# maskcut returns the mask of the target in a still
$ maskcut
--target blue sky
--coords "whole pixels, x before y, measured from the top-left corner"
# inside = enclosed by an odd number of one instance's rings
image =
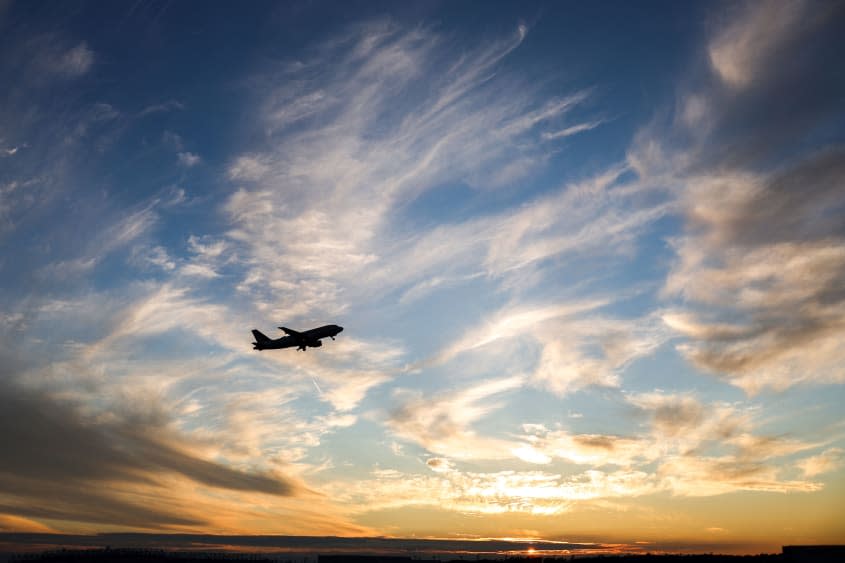
[[[422,537],[528,537],[572,541],[689,543],[742,551],[793,543],[842,541],[843,422],[845,243],[843,168],[843,78],[833,62],[842,50],[842,7],[833,2],[703,3],[251,3],[140,2],[0,3],[0,193],[2,381],[0,530],[81,533],[125,531]],[[332,322],[346,330],[320,350],[252,352],[250,328],[274,335],[279,325],[304,329]]]

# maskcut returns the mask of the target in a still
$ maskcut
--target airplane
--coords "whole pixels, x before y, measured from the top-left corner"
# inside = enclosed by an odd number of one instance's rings
[[[343,327],[336,325],[326,325],[320,327],[301,332],[284,327],[277,327],[287,335],[276,339],[271,339],[258,330],[254,329],[251,331],[255,339],[253,346],[253,350],[280,349],[294,347],[299,351],[305,351],[307,347],[321,347],[322,343],[320,339],[328,337],[334,340],[336,335],[343,331]]]

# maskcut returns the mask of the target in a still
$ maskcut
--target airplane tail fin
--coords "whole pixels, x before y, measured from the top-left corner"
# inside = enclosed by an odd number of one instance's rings
[[[269,342],[271,339],[261,332],[255,329],[251,331],[256,341],[256,344],[260,344],[262,343]]]

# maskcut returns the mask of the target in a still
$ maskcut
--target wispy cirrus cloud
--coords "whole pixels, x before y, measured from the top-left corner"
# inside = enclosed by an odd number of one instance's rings
[[[576,300],[543,306],[519,306],[505,307],[477,327],[473,327],[424,364],[445,363],[462,354],[488,355],[493,344],[497,349],[520,347],[525,337],[539,344],[540,355],[532,368],[531,383],[562,396],[589,386],[618,387],[620,383],[619,374],[631,361],[649,354],[669,338],[658,317],[648,317],[640,319],[611,319],[601,314],[600,310],[613,300],[597,296],[592,299]]]
[[[344,312],[353,298],[364,299],[405,286],[407,295],[426,293],[422,286],[437,287],[429,278],[431,271],[445,265],[443,284],[479,272],[479,265],[469,266],[469,271],[453,271],[458,256],[497,246],[502,218],[512,224],[528,217],[496,217],[454,225],[437,225],[426,232],[409,235],[400,222],[403,211],[421,194],[454,182],[482,189],[516,181],[542,166],[548,152],[530,135],[538,125],[557,119],[587,98],[587,90],[542,104],[495,74],[496,66],[521,42],[525,32],[454,57],[444,44],[448,39],[426,29],[404,30],[390,23],[378,22],[362,26],[343,39],[314,48],[314,60],[282,72],[283,81],[273,77],[260,119],[272,132],[264,148],[236,158],[230,169],[231,178],[244,184],[229,200],[226,209],[234,225],[229,235],[245,248],[249,271],[240,288],[294,316],[310,311]],[[542,248],[528,263],[541,259]],[[539,201],[536,210],[548,204]]]
[[[639,185],[620,181],[620,177],[628,170],[626,166],[613,166],[592,177],[566,185],[515,209],[454,224],[445,224],[413,237],[405,247],[400,246],[391,257],[394,265],[376,273],[378,280],[398,284],[412,284],[402,295],[402,301],[409,301],[451,284],[474,280],[478,275],[499,280],[506,288],[525,284],[523,277],[544,269],[544,275],[550,275],[553,268],[543,268],[544,262],[554,259],[568,259],[572,261],[600,254],[611,264],[622,262],[630,256],[638,238],[657,221],[673,211],[672,205],[650,190]],[[423,280],[414,281],[412,275]]]
[[[87,246],[81,255],[72,259],[66,259],[51,263],[43,267],[42,276],[65,278],[77,276],[88,272],[104,259],[117,250],[124,248],[128,245],[149,232],[159,218],[153,207],[146,207],[118,219],[88,241]]]
[[[585,122],[574,125],[555,131],[545,132],[541,135],[544,140],[554,140],[568,137],[587,131],[594,129],[605,122],[601,120]]]

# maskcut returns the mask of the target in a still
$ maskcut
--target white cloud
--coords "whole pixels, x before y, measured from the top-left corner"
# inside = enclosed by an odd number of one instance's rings
[[[775,466],[740,460],[732,456],[706,457],[683,456],[664,459],[658,471],[665,487],[675,494],[687,496],[711,496],[743,490],[747,491],[784,492],[814,492],[822,489],[822,484],[806,481],[789,481],[778,478],[779,468]]]
[[[533,307],[527,306],[508,308],[498,312],[480,326],[468,329],[462,337],[458,339],[437,355],[434,362],[439,363],[446,362],[460,354],[481,348],[503,339],[511,339],[526,334],[532,334],[548,327],[548,321],[581,315],[594,310],[607,304],[603,299],[582,302],[566,303],[542,307]]]
[[[595,121],[580,123],[557,131],[545,132],[541,135],[544,140],[554,140],[569,137],[576,134],[594,129],[603,123],[602,119],[597,121]]]
[[[246,155],[238,158],[232,165],[229,170],[229,177],[234,180],[240,180],[255,181],[261,179],[270,169],[269,165],[264,163],[257,157]]]
[[[642,472],[624,471],[604,472],[593,470],[567,477],[552,473],[533,471],[468,472],[454,471],[439,473],[435,476],[408,474],[393,470],[379,470],[372,473],[372,479],[363,479],[352,483],[342,482],[332,483],[323,488],[326,493],[359,512],[411,506],[427,506],[473,514],[525,513],[548,516],[567,511],[575,503],[599,499],[640,496],[659,490],[653,478]]]
[[[532,383],[562,396],[588,386],[619,387],[619,374],[631,361],[650,354],[669,337],[657,318],[650,317],[626,320],[605,318],[596,311],[612,301],[595,298],[591,300],[565,302],[543,306],[506,307],[487,320],[472,328],[423,365],[445,363],[459,355],[468,353],[487,354],[492,344],[498,343],[498,348],[520,345],[519,338],[530,338],[539,344],[541,352],[531,378]]]
[[[528,435],[528,444],[513,452],[522,460],[530,463],[541,464],[551,463],[555,459],[563,459],[579,465],[587,465],[597,468],[608,465],[631,467],[637,464],[653,460],[656,454],[651,440],[640,438],[627,438],[619,436],[588,434],[571,434],[565,431],[548,431]]]
[[[210,279],[219,277],[219,274],[209,265],[193,263],[189,263],[181,267],[179,271],[183,275],[191,277],[196,277]]]
[[[434,397],[427,397],[417,394],[399,393],[395,399],[400,405],[393,409],[386,421],[387,428],[397,437],[419,444],[430,452],[456,459],[503,459],[511,456],[512,443],[505,440],[478,435],[472,426],[490,413],[504,406],[504,402],[496,396],[518,389],[524,382],[520,376],[486,381],[461,391],[445,393]]]
[[[186,152],[178,152],[177,154],[179,162],[182,166],[189,168],[193,167],[199,164],[202,160],[200,156],[194,153],[189,152],[185,151]]]
[[[817,444],[756,433],[757,421],[752,411],[724,403],[704,404],[691,395],[653,392],[626,395],[627,402],[638,409],[645,418],[645,425],[632,425],[627,435],[589,434],[575,433],[563,429],[549,430],[544,425],[530,424],[524,425],[523,445],[512,452],[527,463],[548,465],[559,459],[605,471],[607,466],[615,466],[646,475],[653,488],[650,492],[662,490],[685,496],[706,496],[741,490],[792,491],[813,491],[822,488],[817,482],[782,479],[781,468],[783,458],[817,446]],[[806,459],[806,467],[815,468],[834,460],[838,454],[834,448],[830,454]]]
[[[842,449],[833,447],[826,450],[820,454],[800,460],[797,465],[802,471],[805,477],[811,478],[841,468],[845,459],[845,455]]]
[[[13,156],[17,154],[21,149],[28,148],[28,144],[24,143],[20,145],[12,146],[2,146],[3,141],[4,140],[0,139],[0,158],[4,158]]]
[[[165,271],[171,271],[175,269],[176,265],[175,261],[170,257],[166,249],[161,246],[156,246],[152,247],[136,247],[132,252],[131,262],[143,268],[153,266]]]
[[[525,208],[456,224],[433,225],[427,232],[409,234],[400,219],[405,209],[422,193],[448,184],[467,183],[481,189],[503,182],[512,183],[534,172],[551,150],[538,140],[536,128],[567,113],[590,96],[587,90],[540,104],[526,91],[504,77],[497,79],[494,70],[499,61],[520,44],[522,34],[454,57],[444,45],[445,39],[425,29],[403,30],[385,23],[364,26],[340,41],[315,48],[315,60],[261,81],[277,85],[264,89],[261,120],[272,132],[265,147],[237,157],[229,169],[230,179],[251,182],[232,195],[225,208],[234,225],[229,235],[242,249],[248,269],[240,290],[293,316],[315,311],[337,316],[353,302],[362,302],[403,287],[402,301],[408,303],[438,288],[474,279],[485,271],[498,276],[602,239],[612,246],[621,245],[663,212],[640,213],[623,221],[608,214],[604,228],[589,225],[602,212],[585,199],[576,200],[585,217],[566,216],[573,195],[543,197]],[[594,180],[605,185],[616,180],[622,171]],[[515,241],[509,239],[507,229],[522,230]],[[545,216],[545,222],[533,225],[531,214]],[[627,199],[621,191],[602,201]],[[287,126],[304,119],[307,128]],[[439,270],[440,282],[430,279]],[[326,92],[345,92],[343,98]]]

